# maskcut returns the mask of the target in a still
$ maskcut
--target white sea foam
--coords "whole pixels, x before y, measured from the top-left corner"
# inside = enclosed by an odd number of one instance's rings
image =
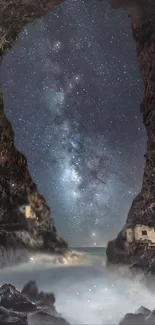
[[[155,309],[155,293],[149,289],[142,275],[133,278],[128,272],[126,268],[122,268],[111,271],[105,267],[102,263],[95,262],[94,257],[91,258],[89,254],[83,253],[78,253],[72,252],[64,260],[57,256],[53,256],[40,254],[31,257],[30,262],[15,267],[3,269],[0,273],[0,283],[11,282],[19,288],[27,281],[31,279],[36,279],[40,289],[54,292],[56,296],[56,307],[71,324],[117,324],[126,312],[133,312],[142,305],[151,309]]]

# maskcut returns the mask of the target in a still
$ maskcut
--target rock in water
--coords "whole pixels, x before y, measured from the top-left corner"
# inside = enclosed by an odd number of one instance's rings
[[[5,116],[2,94],[0,94],[0,200],[1,204],[0,209],[0,267],[17,262],[27,258],[27,252],[32,251],[39,251],[55,253],[62,253],[68,249],[67,243],[61,238],[57,234],[54,221],[51,217],[50,210],[43,196],[39,193],[36,185],[33,181],[28,169],[27,161],[25,156],[15,148],[14,141],[14,133],[11,124]],[[62,2],[64,0],[3,0],[0,5],[0,65],[4,56],[11,48],[24,25],[44,15],[51,9]]]
[[[149,325],[154,325],[155,323],[155,310],[154,310],[150,313],[151,314],[147,316],[145,320],[146,324]]]
[[[36,301],[38,297],[39,293],[39,291],[35,280],[32,280],[25,284],[21,292],[21,293],[25,295],[30,299],[33,301]]]
[[[0,325],[48,325],[46,324],[53,325],[57,324],[60,325],[69,325],[67,321],[58,314],[56,310],[54,305],[55,299],[54,294],[52,293],[39,292],[35,281],[31,281],[26,284],[21,292],[16,289],[12,284],[5,284],[0,287]],[[32,299],[28,299],[31,297]]]
[[[127,314],[126,314],[124,318],[123,318],[119,324],[120,325],[141,325],[145,324],[145,319],[144,315],[140,313],[141,314],[137,314],[129,313]]]
[[[51,315],[43,311],[40,311],[35,314],[32,314],[28,315],[28,325],[60,325],[69,325],[67,321],[63,318],[61,316],[57,316]]]
[[[3,325],[28,325],[27,316],[27,315],[20,313],[14,312],[9,310],[9,311],[6,309],[2,307],[0,307],[0,324]]]
[[[54,308],[55,298],[54,294],[52,293],[46,293],[42,291],[39,292],[38,289],[37,285],[35,281],[29,281],[23,288],[21,292],[21,294],[23,294],[27,296],[28,298],[36,303],[37,303],[38,306],[47,306],[53,309]]]
[[[136,310],[135,314],[143,314],[145,318],[146,317],[149,316],[151,314],[151,310],[143,306],[142,306],[137,310]]]
[[[134,313],[130,313],[126,314],[120,322],[119,325],[151,325],[155,324],[155,312],[153,309],[152,313],[149,309],[142,306]]]
[[[122,8],[127,11],[131,20],[133,37],[136,43],[138,65],[144,82],[144,98],[141,107],[141,112],[143,116],[143,120],[147,133],[147,147],[145,157],[146,161],[144,171],[142,187],[141,191],[134,200],[130,209],[125,226],[120,232],[116,239],[108,243],[107,252],[107,258],[109,263],[130,263],[139,268],[154,272],[155,272],[155,265],[154,261],[155,253],[155,1],[153,0],[136,1],[128,0],[110,0],[110,3],[113,8]]]
[[[36,310],[37,308],[36,304],[31,302],[26,295],[25,295],[21,293],[11,284],[5,284],[0,287],[0,306],[7,309],[13,309],[13,311],[20,312],[31,312]]]

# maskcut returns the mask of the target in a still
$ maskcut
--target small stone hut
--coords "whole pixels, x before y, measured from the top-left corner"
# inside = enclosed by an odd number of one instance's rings
[[[154,227],[150,227],[145,225],[138,224],[133,227],[130,227],[126,229],[126,235],[127,243],[131,243],[136,242],[143,243],[143,242],[149,245],[150,246],[155,246],[155,229]]]
[[[36,219],[36,215],[33,211],[31,207],[28,205],[23,205],[19,208],[20,212],[22,212],[24,214],[27,219]]]

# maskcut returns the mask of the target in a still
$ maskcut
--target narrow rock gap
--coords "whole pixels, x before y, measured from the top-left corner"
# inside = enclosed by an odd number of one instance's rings
[[[25,27],[16,44],[13,54],[9,53],[4,61],[3,70],[7,84],[3,86],[6,112],[13,124],[16,139],[17,147],[26,154],[30,171],[40,190],[46,198],[56,222],[57,227],[65,238],[78,245],[79,237],[86,238],[85,245],[93,244],[93,233],[97,231],[100,245],[102,243],[104,233],[104,246],[112,233],[116,234],[123,224],[132,200],[140,189],[144,162],[143,155],[145,151],[145,132],[139,119],[140,114],[139,107],[142,88],[135,57],[135,49],[129,27],[129,21],[125,14],[121,14],[122,19],[109,9],[107,5],[96,6],[94,11],[90,10],[89,2],[71,5],[66,0],[66,4],[31,25]],[[74,145],[81,145],[80,141],[84,143],[84,150],[88,148],[88,155],[95,157],[97,152],[107,149],[108,155],[108,169],[106,167],[99,179],[104,180],[107,185],[95,183],[88,172],[88,166],[81,165],[82,169],[86,168],[86,172],[81,176],[89,179],[86,188],[88,195],[82,194],[82,201],[78,198],[79,192],[77,183],[74,187],[71,172],[68,176],[69,183],[63,183],[64,177],[61,170],[72,171],[71,159],[75,154]],[[90,193],[89,185],[92,181],[95,190],[90,203],[88,197]],[[96,191],[99,196],[100,200],[96,209],[95,197]],[[91,140],[91,146],[87,147],[86,132]],[[76,158],[87,159],[84,151],[81,155],[77,154]],[[100,215],[99,226],[95,226],[97,215]],[[108,182],[112,177],[116,178],[112,183],[112,190]],[[96,148],[94,133],[97,133],[98,148]],[[63,140],[64,124],[66,129],[65,140]],[[113,27],[114,22],[117,27],[114,34]],[[89,217],[93,209],[93,217],[91,221]],[[77,20],[77,11],[80,16],[82,20]],[[73,85],[73,89],[69,90],[69,85]],[[75,224],[77,228],[75,241]],[[96,36],[98,41],[93,44]],[[76,139],[81,136],[82,141]],[[15,79],[17,84],[12,84]],[[132,123],[132,128],[127,127]],[[104,9],[102,14],[100,8]],[[87,117],[90,112],[90,118]],[[85,92],[81,93],[84,88]]]

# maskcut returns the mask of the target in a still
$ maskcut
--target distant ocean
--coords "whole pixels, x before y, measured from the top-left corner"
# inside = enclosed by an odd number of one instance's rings
[[[92,247],[71,247],[70,249],[75,251],[89,253],[87,254],[96,255],[105,256],[106,254],[106,247],[100,247],[94,246]]]
[[[87,254],[88,257],[90,262],[92,262],[94,265],[94,262],[101,264],[105,264],[106,260],[106,247],[98,247],[94,246],[96,247],[72,247],[70,248],[72,252],[73,251],[78,252],[82,254]]]

